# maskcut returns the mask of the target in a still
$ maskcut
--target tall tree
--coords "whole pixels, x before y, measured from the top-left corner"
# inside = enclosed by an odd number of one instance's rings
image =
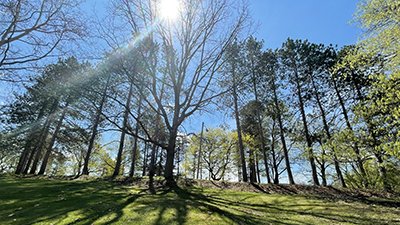
[[[319,139],[323,152],[323,156],[322,161],[326,154],[324,144],[332,139],[332,136],[330,126],[328,123],[328,115],[325,108],[324,103],[324,99],[329,91],[325,84],[329,84],[329,74],[328,70],[331,66],[335,59],[335,51],[331,48],[327,48],[323,45],[311,44],[308,52],[309,56],[306,63],[307,67],[308,77],[310,81],[311,87],[308,92],[315,102],[317,107],[320,112],[319,116],[322,121],[322,125],[326,136],[325,140]],[[343,177],[335,147],[333,146],[331,149],[335,170],[342,187],[346,187],[346,185]],[[325,169],[324,165],[322,165],[321,168],[323,176],[323,185],[326,186]]]
[[[146,135],[145,139],[156,144],[166,150],[166,161],[164,175],[170,185],[174,184],[173,175],[176,141],[178,131],[182,123],[189,117],[206,105],[219,94],[213,90],[213,84],[217,76],[218,71],[222,64],[222,56],[228,46],[234,39],[243,26],[247,16],[247,11],[241,7],[238,13],[225,14],[232,9],[228,1],[217,1],[213,0],[201,1],[191,1],[181,6],[178,16],[179,23],[173,24],[160,17],[159,9],[153,5],[151,0],[143,0],[139,1],[125,1],[118,7],[122,20],[130,25],[135,35],[138,27],[146,29],[153,25],[154,29],[147,33],[147,39],[160,46],[162,59],[157,60],[162,68],[157,68],[149,71],[150,83],[144,87],[151,94],[142,96],[150,109],[161,116],[168,131],[168,142],[160,143],[152,139],[150,135]],[[160,93],[161,82],[165,82],[165,96]],[[150,52],[153,56],[158,57],[155,52]],[[154,23],[161,19],[161,23]]]
[[[129,112],[130,105],[133,92],[133,84],[130,84],[129,86],[129,90],[125,106],[123,117],[122,127],[118,150],[117,154],[116,163],[114,170],[113,177],[119,175],[122,161],[122,156],[124,148],[125,137],[128,124]]]
[[[251,88],[254,95],[255,102],[260,102],[260,95],[258,86],[261,76],[260,72],[262,72],[261,68],[262,58],[262,42],[258,41],[251,36],[245,43],[245,51],[246,67],[248,68],[250,75]],[[258,133],[257,137],[259,138],[260,145],[264,160],[264,164],[268,183],[271,183],[271,179],[269,173],[268,159],[265,140],[265,136],[262,122],[263,120],[262,116],[262,112],[256,109],[255,113],[257,120],[257,127]],[[254,174],[255,167],[253,164],[250,164],[250,171]],[[250,176],[252,182],[254,182],[254,176]],[[250,153],[250,157],[254,154]]]
[[[309,129],[309,125],[307,121],[305,101],[303,94],[304,94],[304,76],[305,78],[304,60],[307,56],[303,53],[306,53],[309,47],[309,43],[307,41],[293,40],[289,39],[284,43],[280,52],[281,58],[283,63],[287,69],[287,74],[297,96],[297,102],[299,110],[301,114],[301,118],[303,125],[303,129],[307,146],[306,145],[306,149],[311,168],[312,173],[312,177],[314,185],[319,185],[318,177],[313,150],[313,141]]]
[[[351,52],[356,51],[355,46],[346,46],[338,52],[337,57],[336,63],[331,69],[331,81],[337,100],[336,100],[340,106],[341,112],[347,128],[348,133],[354,134],[356,132],[353,128],[352,122],[350,116],[351,111],[352,107],[346,104],[345,96],[347,96],[348,89],[355,89],[355,83],[369,84],[369,81],[364,78],[361,71],[355,68],[353,63],[347,58],[354,53]],[[359,171],[355,170],[355,171],[360,177],[362,181],[362,185],[368,189],[369,184],[367,175],[364,163],[365,160],[362,154],[360,147],[360,142],[355,137],[352,141],[352,149],[355,155],[356,167]]]
[[[107,97],[107,91],[109,88],[109,86],[111,78],[111,74],[108,74],[107,79],[106,77],[106,82],[101,93],[101,97],[100,101],[96,107],[96,112],[95,110],[94,118],[92,124],[91,136],[90,137],[87,150],[84,159],[83,167],[82,171],[82,175],[89,175],[89,163],[91,155],[95,142],[96,137],[98,133],[98,128],[100,121],[104,105],[105,105]]]
[[[263,69],[266,82],[264,82],[265,88],[272,91],[272,96],[271,96],[274,106],[273,117],[277,120],[279,128],[279,134],[285,161],[287,176],[288,174],[288,179],[290,184],[295,184],[292,172],[290,162],[289,154],[286,142],[284,122],[283,121],[283,116],[282,103],[279,99],[278,93],[279,89],[279,69],[278,58],[277,53],[271,50],[269,50],[263,53]]]
[[[238,137],[238,150],[240,157],[240,166],[242,178],[244,182],[248,181],[245,151],[243,142],[241,120],[240,122],[239,99],[239,92],[244,80],[243,72],[241,74],[241,56],[240,47],[239,43],[235,42],[236,43],[231,44],[225,55],[227,62],[225,66],[225,72],[228,78],[221,84],[231,90],[228,94],[232,101],[233,105],[233,110],[236,126],[236,130]]]

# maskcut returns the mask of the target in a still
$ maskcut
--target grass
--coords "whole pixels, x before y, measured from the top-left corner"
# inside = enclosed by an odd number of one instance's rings
[[[67,181],[26,178],[17,178],[9,176],[0,176],[0,224],[124,224],[219,224],[345,224],[400,224],[400,208],[390,207],[374,204],[367,204],[359,202],[347,202],[340,200],[325,200],[314,197],[294,195],[284,195],[195,188],[185,189],[176,188],[170,191],[160,191],[154,195],[148,194],[145,190],[138,188],[118,185],[104,181]]]

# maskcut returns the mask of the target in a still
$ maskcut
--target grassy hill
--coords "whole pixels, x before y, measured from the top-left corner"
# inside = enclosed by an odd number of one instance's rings
[[[128,224],[251,224],[400,224],[400,202],[398,198],[385,199],[385,198],[357,193],[341,192],[333,188],[330,193],[327,188],[305,188],[285,186],[254,186],[254,190],[250,188],[240,192],[241,185],[231,185],[228,190],[220,188],[210,188],[208,184],[188,186],[171,190],[158,190],[156,194],[150,194],[143,188],[139,186],[130,186],[108,181],[73,181],[30,178],[17,178],[10,176],[0,176],[0,224]],[[289,191],[287,192],[274,191],[275,189]]]

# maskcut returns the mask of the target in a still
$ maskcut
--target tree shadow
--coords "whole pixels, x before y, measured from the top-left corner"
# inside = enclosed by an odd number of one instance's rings
[[[115,218],[109,221],[111,223],[117,221],[123,214],[123,209],[128,205],[135,201],[140,197],[144,195],[143,193],[132,194],[126,192],[109,182],[93,181],[76,182],[35,180],[33,179],[24,179],[16,185],[12,182],[8,182],[1,178],[0,198],[1,202],[9,202],[9,204],[0,204],[0,221],[6,222],[7,221],[17,224],[25,224],[42,223],[55,220],[59,223],[70,224],[91,224],[105,215],[113,213]],[[70,213],[76,213],[76,220],[68,221]]]
[[[231,192],[224,190],[205,190],[196,187],[184,188],[177,186],[169,188],[157,185],[154,190],[154,194],[149,194],[147,189],[137,189],[103,181],[52,181],[29,179],[25,179],[17,181],[0,178],[0,220],[6,224],[10,223],[17,224],[48,223],[55,220],[57,224],[89,224],[98,223],[111,224],[115,223],[124,224],[177,224],[181,225],[190,223],[194,224],[198,223],[207,224],[208,220],[213,220],[214,223],[233,224],[313,224],[313,221],[324,221],[328,223],[383,224],[394,224],[400,221],[393,219],[377,219],[373,216],[356,214],[364,210],[363,206],[355,206],[354,213],[346,213],[347,208],[342,208],[334,202],[328,202],[316,199],[312,200],[297,196],[266,197],[266,202],[261,198],[263,194],[242,192],[236,197],[237,192]],[[264,190],[264,194],[269,192]],[[202,218],[193,218],[198,216]]]
[[[291,203],[291,207],[296,209],[291,209],[287,207],[290,202],[282,201],[277,201],[272,204],[262,203],[247,203],[243,200],[239,201],[234,201],[216,196],[207,196],[194,189],[188,190],[177,187],[172,190],[180,199],[183,199],[187,202],[186,208],[198,208],[218,214],[221,217],[225,218],[228,223],[243,224],[313,224],[306,221],[302,221],[294,218],[297,215],[318,218],[326,221],[329,223],[344,223],[367,224],[394,224],[400,222],[399,220],[393,219],[388,219],[384,220],[376,218],[366,217],[362,215],[349,215],[334,204],[329,205],[330,208],[326,209],[326,204],[323,202],[316,203],[316,202],[305,204]],[[271,215],[276,214],[285,214],[293,217],[289,219],[284,219],[280,220],[279,217],[265,217],[266,214]],[[249,212],[261,212],[261,214],[254,216]],[[307,207],[307,210],[300,208]],[[363,207],[358,210],[362,211]]]

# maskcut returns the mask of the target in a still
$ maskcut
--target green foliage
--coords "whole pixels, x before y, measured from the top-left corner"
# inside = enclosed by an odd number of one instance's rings
[[[366,99],[359,104],[356,109],[356,114],[361,118],[371,124],[371,126],[375,127],[374,134],[379,140],[379,145],[374,147],[379,151],[382,151],[400,160],[400,131],[399,133],[400,125],[400,72],[397,72],[390,75],[375,75],[374,78],[376,80],[372,85]]]
[[[386,69],[396,71],[400,69],[400,28],[400,2],[397,0],[363,0],[359,5],[358,10],[355,16],[355,19],[360,22],[361,26],[365,31],[365,39],[360,43],[366,52],[371,52],[375,54],[380,54],[387,58]]]
[[[367,177],[366,177],[369,185],[369,189],[376,190],[382,190],[385,188],[383,182],[383,178],[379,172],[379,168],[375,162],[371,160],[364,162],[364,167],[366,171]],[[398,193],[400,190],[400,172],[399,165],[394,164],[393,161],[387,161],[385,167],[387,170],[387,175],[388,183],[393,187],[393,191]],[[353,170],[345,173],[345,179],[347,184],[350,188],[359,189],[365,188],[362,186],[364,178],[354,170]]]
[[[103,176],[108,177],[112,175],[114,171],[115,165],[115,160],[113,160],[107,150],[99,145],[100,144],[96,144],[91,160],[89,164],[89,168],[93,171],[90,172],[99,176]],[[122,166],[121,169],[123,169]]]
[[[17,162],[18,158],[18,153],[20,153],[22,148],[23,148],[23,140],[20,139],[23,137],[12,137],[7,133],[1,133],[0,131],[0,173],[8,172],[12,172]]]
[[[206,130],[203,134],[201,154],[201,158],[200,162],[203,168],[207,170],[210,174],[211,179],[216,180],[220,180],[224,178],[226,174],[230,173],[232,171],[233,167],[232,163],[235,162],[235,157],[232,157],[236,154],[237,134],[233,132],[229,132],[221,128],[214,128]],[[187,161],[185,164],[186,165],[186,169],[193,172],[195,170],[194,166],[197,162],[195,157],[198,157],[200,145],[200,134],[192,138],[191,143],[186,158],[191,159],[196,161],[191,163]]]

